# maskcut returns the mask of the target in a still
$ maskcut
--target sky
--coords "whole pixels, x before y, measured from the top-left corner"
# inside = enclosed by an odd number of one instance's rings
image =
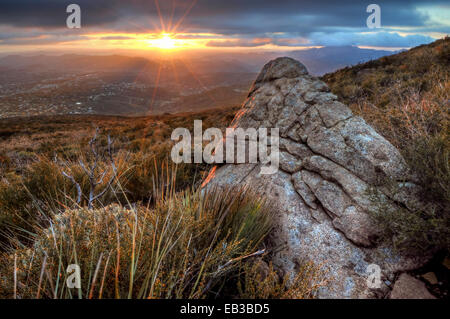
[[[146,50],[174,51],[191,50],[231,50],[240,51],[263,50],[290,50],[326,46],[354,46],[395,50],[429,43],[450,33],[450,1],[443,1],[373,0],[369,1],[347,0],[331,1],[271,0],[94,0],[0,0],[0,53],[43,50]],[[66,11],[67,6],[74,3],[81,7],[81,29],[69,29],[65,23],[69,15]],[[377,3],[381,9],[381,28],[369,29],[366,22],[370,14],[365,11],[370,3]]]

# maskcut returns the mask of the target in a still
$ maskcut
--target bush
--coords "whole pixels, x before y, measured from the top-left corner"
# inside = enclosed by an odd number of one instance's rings
[[[271,263],[265,266],[261,266],[261,263],[246,263],[242,266],[241,275],[237,284],[240,298],[249,299],[313,299],[318,289],[326,285],[325,273],[320,268],[310,261],[300,266],[295,275],[293,274],[287,274],[281,278]]]
[[[311,263],[305,263],[294,277],[286,276],[282,280],[272,266],[263,279],[253,260],[265,254],[264,243],[272,228],[273,211],[263,200],[245,188],[185,190],[179,193],[175,184],[176,171],[167,169],[154,177],[153,190],[154,201],[146,206],[129,203],[125,206],[114,204],[93,209],[86,208],[46,210],[47,227],[35,223],[33,232],[24,231],[22,235],[27,236],[32,245],[24,245],[21,240],[13,239],[11,248],[0,257],[0,296],[6,298],[204,298],[223,296],[238,298],[312,298],[319,287],[325,284],[318,267]],[[69,264],[78,264],[81,269],[81,289],[69,289],[66,284],[67,276],[66,270]]]
[[[374,214],[375,220],[384,231],[382,236],[384,240],[390,241],[396,249],[408,254],[425,255],[438,251],[450,252],[450,193],[449,142],[448,136],[443,131],[441,134],[429,137],[421,136],[417,137],[405,150],[405,157],[410,166],[412,172],[416,177],[420,187],[418,203],[408,203],[408,209],[401,207],[393,211],[387,208],[379,199],[375,198],[378,208]],[[394,194],[400,190],[392,186],[392,182],[385,182],[391,193]]]
[[[67,210],[60,214],[54,212],[50,217],[53,221],[50,228],[36,228],[36,241],[32,248],[21,247],[3,258],[1,268],[3,293],[10,297],[14,290],[12,278],[13,262],[16,257],[17,298],[78,298],[205,298],[218,281],[235,269],[250,255],[256,252],[271,229],[271,212],[265,204],[243,189],[223,193],[217,190],[176,193],[165,191],[152,208],[141,206],[127,209],[117,204],[94,210],[83,209]],[[69,264],[77,264],[81,266],[82,286],[80,290],[69,290],[65,284],[67,277],[65,270]]]
[[[450,223],[449,212],[443,210],[435,205],[431,204],[424,207],[409,207],[409,209],[402,207],[398,207],[394,211],[377,201],[378,205],[376,210],[371,214],[382,230],[381,239],[393,245],[394,249],[399,252],[408,255],[428,256],[439,251],[450,252]]]
[[[64,189],[68,195],[70,191],[70,186],[64,181],[63,176],[59,173],[57,165],[41,157],[41,160],[33,163],[26,168],[21,176],[13,172],[8,173],[0,182],[0,242],[4,242],[7,236],[12,234],[10,228],[19,228],[30,229],[30,224],[39,218],[38,210],[46,205],[49,201],[54,204],[60,203],[65,203],[67,200],[63,194]]]
[[[450,143],[449,133],[445,131],[429,137],[423,136],[417,137],[406,149],[405,156],[412,170],[418,177],[421,185],[424,191],[422,194],[426,201],[435,203],[440,209],[445,210],[450,207],[450,167],[449,163]]]

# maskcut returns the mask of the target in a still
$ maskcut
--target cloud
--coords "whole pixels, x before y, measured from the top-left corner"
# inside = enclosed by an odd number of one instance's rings
[[[133,37],[125,36],[106,36],[99,38],[102,40],[129,40],[134,39]]]
[[[86,37],[79,35],[64,36],[54,35],[49,36],[44,36],[28,37],[4,39],[0,39],[0,45],[20,45],[24,46],[38,45],[57,44],[74,42],[75,41],[86,40]]]
[[[403,36],[397,33],[383,32],[358,33],[346,32],[324,33],[320,32],[310,34],[310,44],[320,46],[340,46],[351,45],[364,46],[387,47],[412,47],[433,42],[435,39],[431,37],[423,35],[407,35]]]
[[[307,38],[291,38],[284,34],[282,38],[248,39],[216,40],[211,40],[206,45],[210,47],[258,47],[266,45],[272,45],[282,47],[323,46],[362,46],[385,47],[412,47],[433,42],[435,39],[428,36],[416,34],[403,36],[394,32],[372,32],[368,33],[362,32],[336,32],[332,33],[318,32],[314,32]]]
[[[387,31],[400,31],[406,28],[412,33],[428,32],[449,33],[449,26],[440,20],[433,19],[434,10],[418,10],[422,8],[439,8],[440,12],[449,10],[447,1],[441,0],[428,1],[424,0],[376,0],[382,11],[382,25],[386,27],[382,34],[365,36],[360,34],[368,31],[366,24],[367,15],[366,6],[371,3],[351,0],[307,0],[175,0],[159,0],[159,10],[163,18],[161,23],[155,1],[141,0],[126,1],[118,0],[77,0],[82,12],[82,32],[87,33],[151,33],[178,25],[177,32],[182,32],[187,40],[190,34],[216,34],[225,41],[210,40],[208,46],[260,46],[252,39],[272,37],[271,44],[282,46],[295,46],[304,45],[305,39],[310,39],[310,43],[374,45],[379,42],[398,47],[430,40],[424,36],[414,36],[404,37],[383,34]],[[20,33],[22,29],[31,32],[62,32],[66,29],[66,7],[70,2],[58,0],[1,0],[0,5],[0,25],[15,29],[10,34]],[[9,37],[0,30],[0,38]],[[281,33],[282,37],[271,35]]]
[[[277,25],[281,29],[295,29],[313,23],[312,28],[327,26],[350,26],[355,27],[363,25],[367,16],[366,7],[368,3],[351,0],[325,0],[320,1],[282,0],[275,1],[271,0],[197,0],[185,20],[197,27],[220,30],[226,33],[235,30],[250,31],[255,29],[262,30],[269,26]],[[2,0],[0,4],[0,21],[5,24],[28,27],[64,27],[67,14],[65,10],[69,2],[57,0]],[[113,25],[142,17],[152,18],[159,25],[158,11],[154,1],[142,0],[127,1],[113,0],[76,0],[82,9],[83,23],[87,26]],[[423,25],[427,16],[415,9],[420,5],[445,5],[447,1],[439,1],[377,0],[382,9],[384,23],[390,25],[400,25],[419,26]],[[159,8],[168,25],[173,12],[173,24],[183,16],[195,0],[159,0]],[[264,22],[258,25],[252,25],[255,21]]]
[[[236,39],[238,40],[230,40],[220,41],[214,40],[208,41],[206,45],[209,47],[258,47],[273,43],[272,42],[271,39],[260,39],[246,40],[242,40]]]
[[[85,35],[81,33],[79,29],[69,30],[70,29],[60,30],[44,30],[29,28],[17,28],[6,26],[0,26],[0,45],[35,45],[56,44],[82,40],[86,39]]]
[[[310,46],[308,39],[302,38],[265,38],[243,39],[221,40],[212,40],[205,44],[209,47],[259,47],[267,45],[273,45],[283,47],[289,47]]]

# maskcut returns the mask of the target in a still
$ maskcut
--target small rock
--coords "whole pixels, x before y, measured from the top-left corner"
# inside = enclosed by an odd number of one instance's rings
[[[448,269],[450,269],[450,258],[447,256],[442,263],[442,265],[446,267]]]
[[[437,299],[433,295],[432,296],[426,288],[424,283],[417,279],[405,273],[403,273],[395,283],[392,291],[390,295],[390,299]]]
[[[438,284],[438,280],[436,276],[433,272],[429,272],[421,276],[423,278],[427,281],[432,285],[434,285]]]

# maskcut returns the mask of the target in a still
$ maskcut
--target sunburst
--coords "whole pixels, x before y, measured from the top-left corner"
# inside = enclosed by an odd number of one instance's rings
[[[176,41],[173,37],[173,36],[167,33],[161,33],[160,37],[158,39],[152,40],[150,41],[150,45],[157,48],[165,50],[169,50],[177,48],[176,47]]]

